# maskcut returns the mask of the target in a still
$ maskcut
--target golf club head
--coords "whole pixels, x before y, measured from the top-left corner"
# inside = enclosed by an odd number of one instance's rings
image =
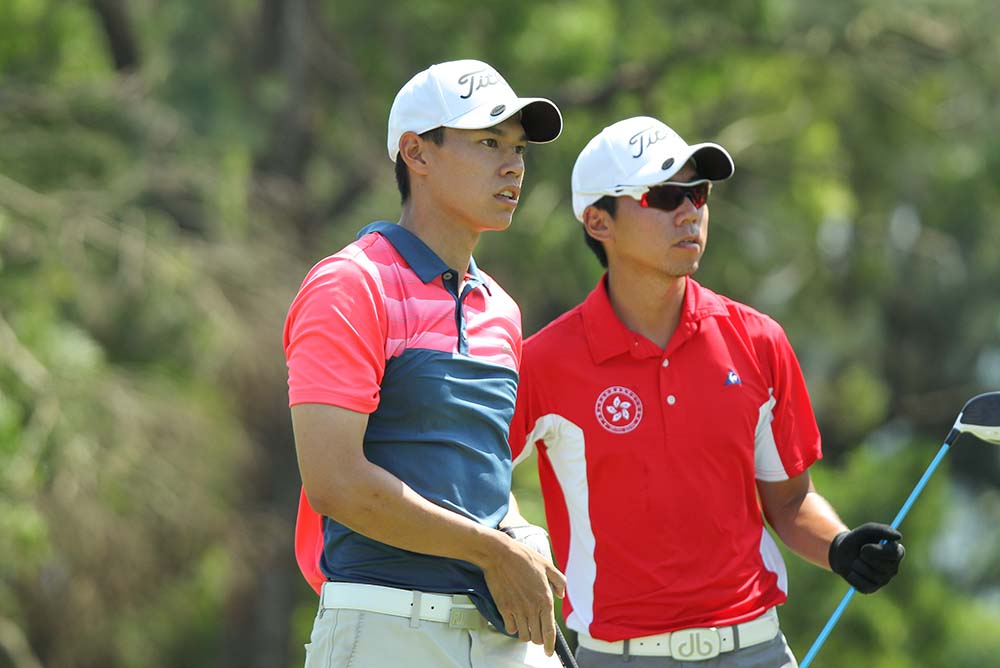
[[[978,395],[968,400],[956,420],[949,438],[952,442],[962,433],[970,434],[985,442],[1000,446],[1000,392],[996,391]]]

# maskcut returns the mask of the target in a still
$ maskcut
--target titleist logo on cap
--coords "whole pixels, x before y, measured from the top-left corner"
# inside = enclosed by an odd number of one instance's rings
[[[500,83],[501,79],[494,71],[487,69],[482,69],[464,74],[457,80],[460,85],[467,85],[467,92],[459,97],[463,99],[468,99],[477,90]]]
[[[652,145],[660,141],[668,139],[669,135],[663,133],[659,127],[652,126],[637,133],[630,138],[629,145],[637,147],[637,152],[632,155],[633,158],[639,158],[647,147]]]

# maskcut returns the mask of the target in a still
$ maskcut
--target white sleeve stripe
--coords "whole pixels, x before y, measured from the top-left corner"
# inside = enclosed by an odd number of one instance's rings
[[[530,457],[535,448],[535,443],[538,439],[534,436],[535,430],[533,430],[526,438],[520,453],[512,462],[512,467],[515,467]]]
[[[776,575],[778,588],[788,596],[788,576],[786,568],[781,552],[776,543],[765,527],[762,531],[760,547],[760,553],[765,568]]]
[[[780,457],[772,429],[773,415],[772,410],[776,402],[773,396],[773,388],[769,388],[769,398],[759,409],[759,416],[755,434],[755,476],[758,480],[767,481],[786,481],[789,477]]]
[[[540,417],[528,438],[531,444],[542,438],[545,442],[547,454],[563,494],[569,519],[570,536],[567,562],[564,566],[567,580],[567,595],[572,604],[573,609],[567,620],[567,626],[574,631],[588,633],[594,616],[594,587],[596,579],[595,540],[589,510],[589,490],[584,432],[581,428],[563,417],[554,413]]]

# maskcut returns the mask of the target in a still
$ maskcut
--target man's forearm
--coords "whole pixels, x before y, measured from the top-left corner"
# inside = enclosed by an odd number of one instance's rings
[[[363,440],[368,420],[367,414],[324,404],[301,404],[291,407],[299,468],[306,494],[313,509],[376,541],[414,552],[464,560],[479,566],[508,633],[517,633],[522,640],[544,644],[548,653],[554,645],[553,595],[562,596],[566,580],[544,557],[501,532],[430,502],[390,472],[372,463],[363,455]]]
[[[336,484],[329,486],[325,496],[317,498],[310,497],[310,502],[317,511],[374,540],[409,551],[464,560],[484,567],[502,551],[505,536],[472,520],[430,502],[385,469],[366,461],[355,466],[349,471],[341,471]]]
[[[817,565],[829,569],[828,554],[831,542],[836,535],[847,528],[827,500],[815,490],[811,490],[797,500],[788,502],[777,508],[769,509],[768,520],[784,544],[795,553]]]

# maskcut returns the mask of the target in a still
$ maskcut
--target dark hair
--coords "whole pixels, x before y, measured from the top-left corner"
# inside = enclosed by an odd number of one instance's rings
[[[397,186],[401,196],[401,203],[405,203],[409,197],[410,193],[410,182],[408,168],[405,162],[397,152],[395,164],[395,174]],[[428,139],[438,146],[442,145],[444,141],[444,127],[438,127],[420,134],[419,136],[423,138]]]
[[[603,268],[607,269],[608,265],[607,255],[602,242],[590,236],[585,225],[583,229],[586,244],[595,255]],[[616,215],[618,202],[617,198],[609,195],[605,195],[591,205],[608,213],[612,218]]]

